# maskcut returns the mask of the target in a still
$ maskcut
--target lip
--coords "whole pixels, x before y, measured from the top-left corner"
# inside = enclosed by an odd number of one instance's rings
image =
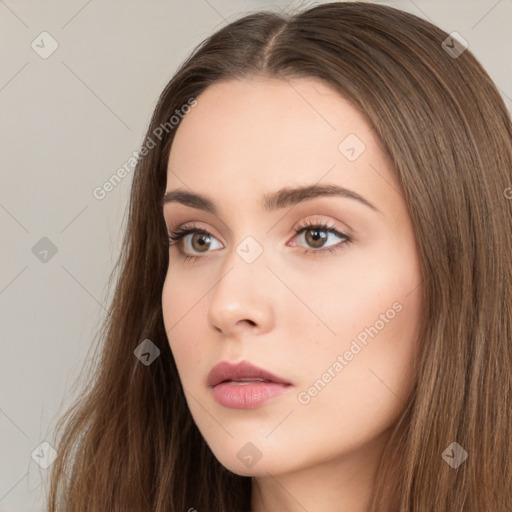
[[[208,375],[207,384],[212,387],[229,380],[248,379],[252,378],[261,379],[275,383],[291,385],[290,382],[266,370],[256,366],[247,361],[242,361],[238,363],[231,363],[228,361],[222,361],[214,366]]]
[[[213,367],[208,376],[207,383],[211,389],[214,399],[224,407],[236,409],[248,409],[257,407],[269,400],[280,395],[292,386],[290,382],[264,369],[245,361],[234,364],[227,361],[222,361]]]

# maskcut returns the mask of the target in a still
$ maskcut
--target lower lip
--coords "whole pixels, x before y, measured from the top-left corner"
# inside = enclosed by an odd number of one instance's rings
[[[267,401],[280,395],[288,389],[291,385],[272,382],[256,382],[246,383],[224,382],[212,387],[213,398],[224,407],[236,409],[249,409],[258,407]]]

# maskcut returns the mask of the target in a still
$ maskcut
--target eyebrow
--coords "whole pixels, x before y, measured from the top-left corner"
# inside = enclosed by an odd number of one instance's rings
[[[265,211],[270,212],[286,207],[295,205],[301,202],[319,197],[332,196],[336,196],[355,200],[380,213],[380,210],[358,193],[349,189],[332,184],[327,184],[323,185],[314,185],[298,187],[293,188],[289,187],[281,189],[275,192],[264,194],[262,202],[262,207]],[[217,209],[213,201],[209,198],[203,195],[179,189],[165,192],[160,204],[162,208],[167,204],[174,202],[205,211],[217,215]]]

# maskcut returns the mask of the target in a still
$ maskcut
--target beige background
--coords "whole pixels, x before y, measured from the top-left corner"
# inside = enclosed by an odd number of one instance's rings
[[[0,511],[44,511],[44,487],[48,471],[32,459],[48,460],[48,447],[39,444],[51,438],[51,427],[77,392],[71,387],[85,359],[95,332],[108,304],[107,281],[119,250],[132,172],[100,201],[93,194],[140,146],[156,99],[180,62],[209,34],[244,13],[267,8],[279,10],[317,2],[206,0],[118,0],[26,1],[0,0],[0,217],[1,239],[0,295],[1,340],[0,381]],[[424,17],[449,32],[457,31],[468,41],[470,50],[480,59],[500,89],[509,109],[512,105],[512,64],[510,57],[512,42],[512,0],[400,0],[383,2]],[[41,58],[53,45],[59,46],[48,58]],[[53,255],[48,249],[47,237],[58,251]]]

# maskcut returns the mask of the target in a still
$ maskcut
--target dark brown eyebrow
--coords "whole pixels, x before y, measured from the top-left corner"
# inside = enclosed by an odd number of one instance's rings
[[[270,212],[286,207],[295,205],[303,201],[323,196],[338,196],[353,199],[367,206],[380,213],[380,210],[359,194],[351,190],[331,184],[324,185],[315,185],[292,188],[284,188],[272,193],[265,194],[263,198],[262,206],[265,211]],[[217,209],[213,201],[209,198],[203,195],[180,189],[170,191],[166,192],[161,201],[162,209],[167,203],[176,202],[194,208],[206,211],[215,215],[217,214]]]

